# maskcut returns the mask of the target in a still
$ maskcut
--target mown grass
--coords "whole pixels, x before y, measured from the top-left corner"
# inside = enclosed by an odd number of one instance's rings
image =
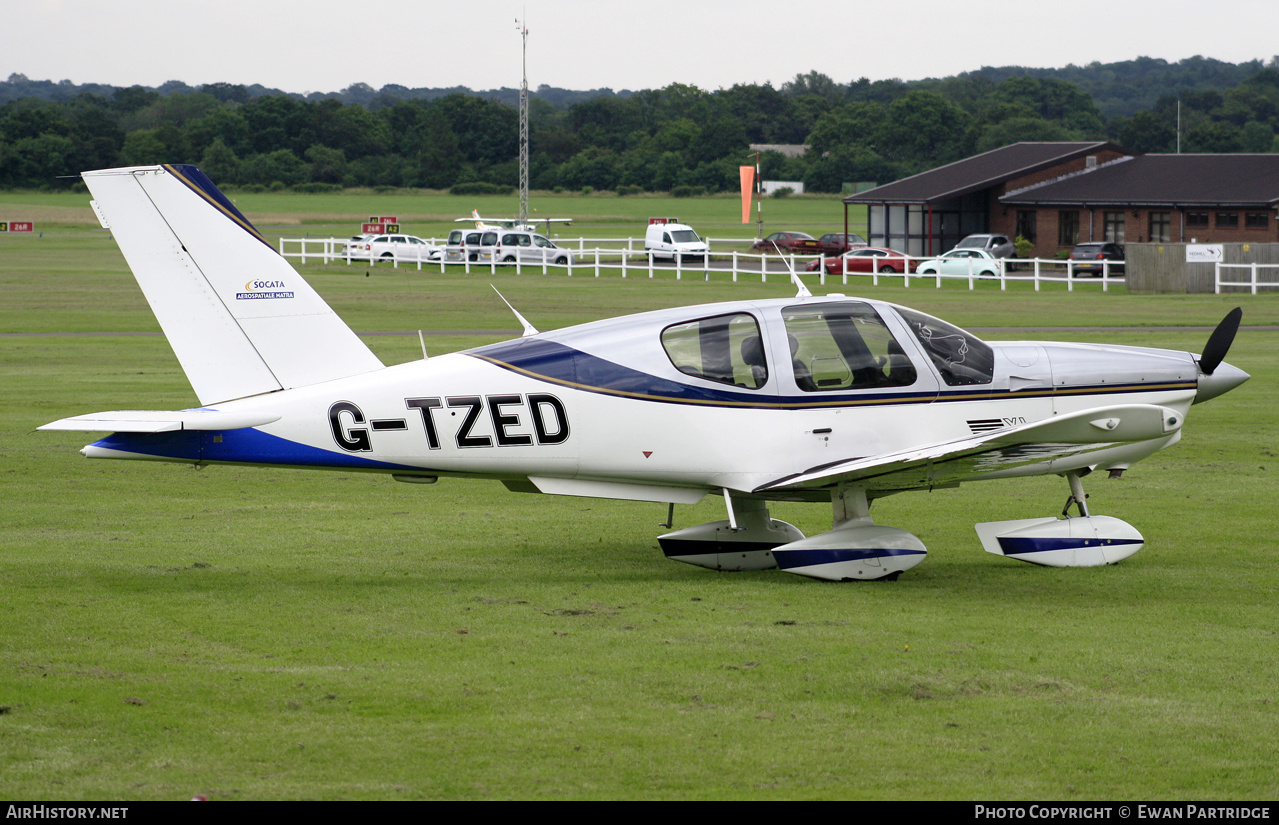
[[[519,210],[518,196],[456,196],[428,190],[397,190],[381,193],[360,189],[304,196],[286,192],[249,193],[228,189],[227,196],[266,234],[344,236],[359,232],[360,224],[372,216],[396,215],[405,233],[427,237],[443,237],[474,209],[492,219],[513,217]],[[641,237],[649,217],[673,216],[693,225],[701,234],[719,238],[751,238],[757,234],[757,215],[753,208],[747,225],[741,222],[741,200],[737,194],[695,198],[677,198],[656,194],[621,197],[605,192],[589,196],[535,192],[530,195],[530,217],[573,218],[572,226],[555,225],[551,234],[566,237]],[[0,193],[0,220],[36,220],[38,230],[43,223],[96,226],[87,193],[14,191]],[[808,195],[763,201],[765,232],[796,229],[819,234],[843,230],[844,208],[838,195]],[[850,231],[865,233],[865,207],[850,208]]]
[[[86,461],[77,454],[85,434],[32,432],[54,418],[101,409],[186,407],[195,400],[162,336],[64,334],[156,331],[148,309],[104,232],[71,227],[0,247],[0,331],[45,333],[0,338],[0,770],[3,798],[250,799],[657,798],[1274,799],[1277,574],[1272,508],[1279,486],[1274,434],[1279,333],[1244,329],[1229,358],[1255,378],[1229,395],[1193,409],[1183,443],[1133,467],[1120,481],[1087,480],[1093,510],[1129,520],[1145,533],[1148,547],[1121,566],[1051,571],[983,554],[971,523],[1055,513],[1067,495],[1060,478],[999,482],[877,501],[876,520],[918,533],[932,558],[894,584],[832,585],[771,572],[723,575],[664,561],[654,541],[666,509],[658,505],[509,494],[497,483],[448,479],[428,488],[361,474]],[[656,306],[793,294],[789,285],[426,273],[308,266],[306,276],[359,331],[372,346],[388,364],[421,357],[415,329],[428,329],[432,354],[497,339],[516,326],[487,285],[491,281],[542,329]],[[1027,328],[989,337],[1090,340],[1199,350],[1207,331],[1042,332],[1050,326],[1211,326],[1238,303],[1249,325],[1277,323],[1274,296],[1147,296],[914,288],[872,292],[970,326]],[[777,505],[773,512],[809,533],[825,530],[830,512],[819,505]],[[677,527],[723,517],[715,501],[677,510]]]

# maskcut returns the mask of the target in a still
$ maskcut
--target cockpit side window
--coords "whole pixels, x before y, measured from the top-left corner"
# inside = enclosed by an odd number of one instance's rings
[[[839,391],[910,386],[916,382],[918,373],[903,349],[872,307],[859,301],[791,306],[782,310],[788,335],[795,381],[800,390],[807,392]]]
[[[696,320],[667,327],[661,334],[662,345],[674,366],[682,373],[704,379],[749,389],[758,389],[767,382],[768,370],[758,324],[751,314],[737,313]]]
[[[946,383],[952,386],[990,383],[993,379],[994,359],[991,347],[972,335],[939,319],[909,309],[899,309],[900,314],[920,342]]]

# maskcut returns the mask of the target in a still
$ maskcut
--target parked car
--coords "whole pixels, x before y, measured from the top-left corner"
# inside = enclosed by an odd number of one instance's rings
[[[1013,243],[1007,236],[1000,234],[974,234],[966,237],[959,242],[954,249],[977,249],[986,251],[996,258],[1009,258],[1015,256],[1015,247]]]
[[[920,262],[916,271],[920,274],[938,274],[967,276],[971,274],[980,277],[997,277],[1003,272],[1004,262],[988,251],[977,248],[956,248],[937,258]]]
[[[453,229],[448,236],[444,253],[446,261],[459,262],[465,261],[476,262],[489,260],[491,249],[498,243],[498,231],[494,229],[473,229],[467,230]]]
[[[709,253],[708,244],[702,240],[691,226],[669,219],[651,219],[646,229],[645,242],[645,251],[651,253],[654,259],[670,258],[673,262],[678,257],[680,262],[691,259],[705,260]]]
[[[516,262],[538,264],[548,263],[564,265],[573,262],[572,254],[538,233],[525,230],[509,229],[453,230],[448,237],[444,251],[445,259],[451,262],[468,261],[487,264],[493,262],[512,264]]]
[[[533,263],[538,264],[549,263],[561,265],[568,265],[573,261],[571,252],[558,246],[544,236],[533,232],[516,230],[501,233],[497,244],[492,250],[491,255],[500,263]]]
[[[842,256],[827,258],[819,262],[815,261],[807,267],[807,271],[816,271],[820,264],[828,274],[840,274],[842,265],[842,272],[867,274],[877,272],[889,274],[909,271],[914,272],[919,264],[905,256],[901,252],[887,248],[871,247],[861,247],[850,250]]]
[[[345,243],[341,255],[353,258],[366,258],[369,248],[368,244],[378,236],[373,234],[359,234],[352,237]]]
[[[820,242],[807,233],[792,231],[774,232],[765,238],[757,241],[750,248],[751,252],[767,254],[787,253],[800,254],[821,254],[823,250]]]
[[[351,249],[349,257],[379,261],[419,262],[439,261],[441,252],[437,247],[418,237],[398,234],[362,235],[347,243]]]
[[[1110,274],[1124,274],[1124,247],[1111,242],[1078,243],[1070,253],[1069,259],[1075,262],[1072,267],[1074,274],[1092,274],[1101,275],[1107,267]],[[1103,261],[1116,261],[1108,266]]]
[[[837,256],[853,248],[867,246],[867,241],[861,236],[854,233],[827,233],[818,240],[822,247],[823,254],[831,256]]]

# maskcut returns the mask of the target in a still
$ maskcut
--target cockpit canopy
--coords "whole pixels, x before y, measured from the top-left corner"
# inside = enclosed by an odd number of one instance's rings
[[[907,351],[873,305],[862,301],[817,301],[780,307],[780,316],[789,351],[790,367],[797,389],[812,393],[909,387],[917,382],[918,372]],[[667,325],[661,332],[661,342],[666,355],[680,373],[754,391],[768,382],[769,366],[757,316],[748,310],[705,317]],[[995,360],[992,349],[978,338],[931,316],[911,310],[895,308],[945,382],[951,386],[991,383]]]

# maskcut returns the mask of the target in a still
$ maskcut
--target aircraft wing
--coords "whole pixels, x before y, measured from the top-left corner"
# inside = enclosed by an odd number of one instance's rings
[[[1176,410],[1154,405],[1124,405],[1091,409],[963,439],[933,444],[887,455],[848,458],[814,467],[761,485],[752,492],[829,488],[846,484],[862,484],[871,489],[896,490],[942,486],[1009,469],[1077,455],[1119,445],[1167,437],[1179,431],[1183,418]]]
[[[255,413],[240,413],[196,409],[180,411],[110,411],[81,415],[52,422],[37,429],[48,431],[133,432],[140,433],[155,433],[185,430],[230,430],[261,426],[279,420],[279,415]]]

